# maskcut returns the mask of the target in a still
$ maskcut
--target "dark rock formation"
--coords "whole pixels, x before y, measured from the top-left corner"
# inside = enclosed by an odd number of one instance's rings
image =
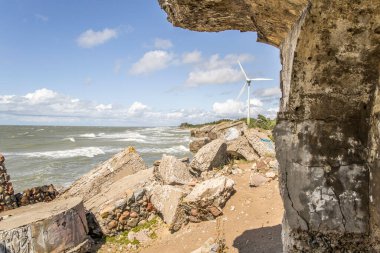
[[[351,1],[347,0],[338,1],[320,0],[301,1],[243,0],[235,1],[159,0],[162,7],[168,14],[170,20],[174,25],[198,31],[218,31],[230,29],[258,32],[258,40],[280,47],[283,67],[281,73],[282,100],[275,133],[277,157],[280,167],[280,185],[285,207],[285,217],[283,227],[284,252],[361,252],[380,251],[380,167],[379,92],[380,26],[380,2],[368,0]]]

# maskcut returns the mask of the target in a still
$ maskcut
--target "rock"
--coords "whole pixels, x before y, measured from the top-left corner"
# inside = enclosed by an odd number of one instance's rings
[[[152,190],[151,201],[154,206],[162,216],[165,223],[167,223],[172,231],[178,231],[182,225],[186,220],[185,214],[180,206],[183,197],[185,196],[186,192],[182,189],[178,187],[167,185],[156,185]]]
[[[253,161],[259,158],[259,156],[251,146],[246,137],[245,136],[241,136],[231,141],[227,142],[227,153],[231,156],[237,158],[242,158],[248,161]]]
[[[82,197],[85,202],[94,196],[102,191],[102,188],[106,188],[118,180],[124,177],[135,173],[142,170],[146,170],[147,168],[139,154],[131,146],[123,151],[117,154],[110,159],[103,163],[86,174],[76,181],[67,189],[60,195],[60,198],[67,198],[71,197],[76,196]]]
[[[214,253],[223,252],[224,247],[223,243],[213,239],[214,238],[209,238],[201,247],[191,252],[192,253]]]
[[[139,219],[137,218],[132,218],[128,220],[127,225],[132,228],[136,227],[139,221]]]
[[[250,176],[250,180],[249,185],[252,187],[257,187],[262,185],[269,181],[269,179],[253,171],[252,171]]]
[[[211,142],[210,138],[206,137],[202,137],[200,138],[193,138],[190,143],[189,146],[190,151],[193,153],[199,152],[197,151],[202,148],[202,147],[210,142]]]
[[[211,206],[206,209],[215,217],[217,217],[221,215],[222,214],[222,210],[220,208],[213,206]]]
[[[0,165],[3,165],[4,161],[5,163],[5,158],[1,153],[0,156]]]
[[[108,225],[108,229],[111,230],[116,228],[118,224],[117,221],[113,220],[109,222]]]
[[[81,198],[71,198],[67,200],[57,200],[47,203],[40,203],[8,211],[2,214],[4,218],[0,223],[0,245],[8,250],[5,252],[68,252],[79,246],[83,247],[88,238],[87,233],[89,232],[87,224],[85,210]]]
[[[183,201],[190,204],[203,207],[207,207],[213,205],[216,207],[222,207],[234,191],[234,181],[224,176],[219,177],[215,178],[204,181],[196,185],[192,191],[185,197]]]
[[[275,179],[276,177],[276,173],[275,173],[271,171],[266,173],[265,172],[265,177],[272,179]]]
[[[225,165],[228,159],[227,154],[227,146],[225,142],[221,139],[217,139],[206,145],[199,150],[195,155],[190,165],[194,170],[201,172],[209,170],[213,168],[218,167]]]
[[[158,168],[158,171],[159,175],[162,179],[164,184],[177,185],[183,185],[188,183],[192,181],[193,179],[192,175],[191,175],[189,170],[190,168],[184,163],[179,160],[173,156],[163,155],[161,162]]]

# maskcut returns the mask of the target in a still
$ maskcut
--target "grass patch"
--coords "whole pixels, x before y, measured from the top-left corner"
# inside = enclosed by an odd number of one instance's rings
[[[136,239],[132,241],[128,239],[128,235],[131,231],[132,232],[136,233],[144,229],[146,229],[153,230],[156,226],[158,223],[158,218],[156,215],[156,217],[149,221],[141,225],[139,225],[132,229],[121,233],[119,235],[113,236],[106,236],[105,239],[106,243],[118,244],[122,244],[126,245],[130,244],[135,245],[139,245],[141,241],[136,240]],[[151,239],[155,239],[158,237],[156,233],[154,232],[153,232],[150,237]]]

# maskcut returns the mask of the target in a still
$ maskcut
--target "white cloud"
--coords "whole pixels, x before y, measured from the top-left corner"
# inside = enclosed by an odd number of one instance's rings
[[[38,104],[42,103],[47,102],[57,96],[57,93],[51,90],[49,90],[45,88],[37,90],[35,92],[29,93],[24,96],[28,101],[29,103],[34,104]]]
[[[90,48],[103,44],[112,39],[116,38],[118,35],[118,33],[116,29],[112,29],[106,28],[100,31],[95,31],[91,29],[88,30],[82,33],[77,39],[77,44],[81,47],[86,48]]]
[[[170,53],[166,51],[160,50],[153,50],[155,51],[150,51],[145,53],[143,57],[135,63],[133,65],[131,69],[130,68],[130,73],[135,75],[144,74],[152,72],[159,70],[164,69],[169,65],[174,58],[174,56]]]
[[[149,108],[147,105],[146,105],[136,101],[129,107],[128,112],[129,115],[136,116],[140,115],[150,109]]]
[[[254,99],[250,99],[250,104],[255,107],[263,107],[264,104],[263,103],[260,99],[252,98]]]
[[[268,88],[259,90],[255,93],[257,96],[264,97],[281,97],[282,93],[281,94],[281,89],[277,87],[271,87],[273,88]]]
[[[184,64],[197,63],[201,61],[202,59],[202,55],[200,51],[196,50],[193,50],[195,51],[184,53],[182,56],[182,61]]]
[[[231,54],[227,55],[222,59],[218,54],[214,54],[208,59],[199,64],[195,69],[190,72],[186,81],[185,84],[190,87],[196,87],[201,85],[216,84],[220,84],[231,83],[243,80],[243,75],[241,71],[237,65],[237,61],[245,62],[251,60],[253,57],[247,54],[235,55],[237,54]]]
[[[172,47],[173,47],[173,45],[171,41],[169,40],[158,38],[156,38],[154,42],[154,47],[158,49],[168,49]]]
[[[49,19],[50,18],[44,15],[40,14],[38,14],[38,13],[34,15],[36,19],[43,22],[47,22]]]
[[[5,96],[0,96],[0,104],[7,104],[12,103],[12,99],[16,96],[12,95],[3,95]]]
[[[102,111],[111,110],[113,108],[112,104],[100,104],[95,107],[96,110],[101,112]]]
[[[242,75],[240,71],[239,70],[226,67],[227,68],[222,68],[203,71],[201,70],[194,71],[189,73],[188,79],[186,81],[187,86],[194,87],[201,85],[210,84],[217,84],[232,83],[238,81],[242,79]]]
[[[215,102],[213,105],[213,112],[220,116],[231,117],[235,117],[240,116],[244,114],[245,106],[242,102],[230,99],[226,100],[228,101],[222,102]]]

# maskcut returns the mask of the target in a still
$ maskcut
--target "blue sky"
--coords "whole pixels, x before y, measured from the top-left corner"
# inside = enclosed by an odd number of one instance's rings
[[[273,80],[253,84],[251,105],[254,113],[261,113],[273,117],[277,111],[280,94],[279,87],[279,72],[281,68],[278,49],[261,43],[256,43],[256,34],[231,31],[216,33],[198,33],[174,27],[166,19],[166,13],[160,9],[157,1],[130,0],[126,1],[73,0],[69,1],[34,0],[0,0],[0,124],[83,125],[175,125],[185,121],[195,123],[224,118],[244,117],[246,110],[246,94],[238,101],[236,97],[244,82],[236,61],[240,60],[250,76],[273,78]]]

